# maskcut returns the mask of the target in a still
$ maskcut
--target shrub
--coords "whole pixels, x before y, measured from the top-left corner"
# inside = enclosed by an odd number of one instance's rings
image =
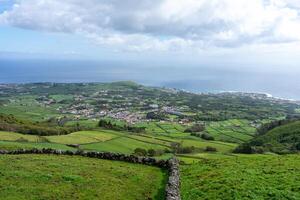
[[[205,130],[205,125],[203,124],[195,124],[191,127],[187,128],[184,132],[194,133],[197,132],[201,132]]]
[[[205,151],[210,152],[217,152],[217,149],[215,147],[207,146],[205,149]]]
[[[210,135],[207,133],[202,133],[200,137],[203,139],[208,140],[214,140],[214,137]]]
[[[142,148],[137,148],[134,150],[134,154],[138,156],[147,156],[147,150]]]
[[[239,153],[250,154],[255,153],[255,151],[251,146],[251,145],[247,143],[244,143],[240,145],[236,148],[235,148],[233,152],[235,153]]]
[[[102,119],[98,122],[98,126],[103,128],[119,131],[127,131],[135,133],[141,133],[145,132],[146,127],[140,127],[130,126],[125,124],[124,126],[120,126],[114,123],[114,124],[110,121],[108,120]]]
[[[187,147],[181,147],[178,149],[178,153],[186,154],[193,153],[195,151],[195,147],[193,146],[189,146]]]
[[[156,155],[156,151],[153,149],[149,149],[148,151],[148,155],[151,157],[155,156]]]
[[[209,134],[205,132],[206,133],[191,133],[191,136],[199,137],[205,140],[214,140],[214,137]]]

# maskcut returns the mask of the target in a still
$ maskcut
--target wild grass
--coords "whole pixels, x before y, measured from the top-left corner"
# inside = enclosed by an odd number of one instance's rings
[[[167,175],[165,171],[159,168],[122,162],[72,156],[42,155],[2,155],[0,158],[0,174],[1,178],[0,185],[0,197],[7,199],[62,199],[66,200],[81,199],[98,199],[107,200],[118,199],[122,200],[135,199],[154,199],[159,200],[164,198],[164,189]]]
[[[181,165],[181,187],[182,197],[184,200],[217,199],[229,200],[234,199],[289,199],[293,200],[300,199],[300,178],[300,155],[287,155],[283,156],[273,155],[231,155],[209,154],[205,154],[203,155],[198,155],[198,158],[183,158],[182,160],[190,164]]]

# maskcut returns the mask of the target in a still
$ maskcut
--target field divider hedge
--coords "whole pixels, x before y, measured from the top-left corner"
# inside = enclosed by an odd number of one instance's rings
[[[168,170],[168,180],[165,189],[165,194],[166,200],[181,200],[180,193],[180,181],[179,164],[179,160],[174,157],[170,159],[166,160],[159,160],[154,158],[148,157],[142,157],[117,153],[105,152],[88,152],[79,150],[77,151],[51,149],[47,149],[27,149],[9,150],[11,151],[5,150],[0,150],[0,155],[4,155],[6,154],[10,155],[27,154],[43,154],[64,155],[68,155],[72,156],[74,155],[93,158],[103,159],[115,161],[122,161],[130,163],[134,163],[158,167],[164,169]]]

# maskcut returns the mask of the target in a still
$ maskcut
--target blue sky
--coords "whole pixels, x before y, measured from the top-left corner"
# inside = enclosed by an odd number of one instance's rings
[[[300,44],[300,4],[298,0],[186,0],[125,0],[121,1],[113,0],[68,0],[64,1],[58,0],[0,0],[0,54],[2,58],[8,57],[49,58],[60,58],[102,60],[137,60],[147,62],[153,60],[172,64],[177,63],[187,63],[192,65],[209,63],[214,64],[226,63],[224,65],[238,68],[244,66],[265,66],[266,70],[270,69],[275,70],[288,66],[291,70],[298,69]],[[258,67],[254,70],[264,70]]]
[[[300,99],[299,82],[297,77],[300,72],[300,0],[83,0],[0,0],[0,75],[3,82],[42,81],[72,81],[76,80],[89,81],[117,80],[126,78],[149,84],[164,86],[189,88],[191,86],[194,91],[210,91],[231,90],[268,92],[280,96]],[[69,66],[77,66],[77,71],[72,71]],[[23,62],[26,58],[30,62]]]

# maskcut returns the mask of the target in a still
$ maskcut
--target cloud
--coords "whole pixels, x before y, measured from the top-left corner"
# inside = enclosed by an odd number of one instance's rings
[[[151,50],[172,51],[183,51],[189,49],[203,49],[213,47],[222,47],[229,48],[242,46],[246,44],[283,43],[300,41],[300,4],[298,0],[173,0],[84,0],[18,0],[9,11],[3,12],[0,16],[0,23],[23,28],[51,32],[58,32],[79,34],[89,38],[101,45],[114,47],[120,50],[145,51]]]

